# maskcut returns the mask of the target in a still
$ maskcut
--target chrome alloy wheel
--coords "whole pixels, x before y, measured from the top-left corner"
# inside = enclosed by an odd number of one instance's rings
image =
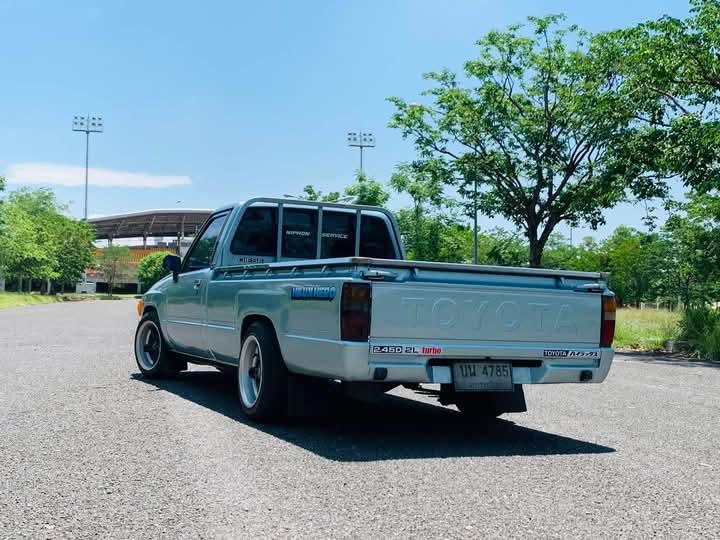
[[[255,335],[251,334],[245,339],[242,347],[238,372],[239,382],[239,388],[243,405],[248,408],[252,408],[257,401],[261,390],[262,378],[262,355],[260,344]]]
[[[155,368],[160,358],[162,351],[162,341],[159,329],[156,323],[151,320],[146,320],[137,331],[135,343],[135,353],[139,363],[144,370],[150,371]]]

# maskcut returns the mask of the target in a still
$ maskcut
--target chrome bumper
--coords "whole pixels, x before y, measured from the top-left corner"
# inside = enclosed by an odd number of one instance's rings
[[[371,344],[346,342],[287,335],[281,338],[281,347],[286,364],[291,372],[301,374],[344,381],[363,382],[379,381],[403,383],[424,383],[447,384],[452,383],[452,365],[453,361],[485,360],[510,361],[515,363],[512,368],[514,384],[599,383],[605,380],[612,364],[614,353],[612,348],[596,349],[600,357],[589,359],[548,358],[542,356],[543,349],[568,348],[561,344],[532,345],[502,344],[442,345],[442,355],[413,355],[371,354]]]

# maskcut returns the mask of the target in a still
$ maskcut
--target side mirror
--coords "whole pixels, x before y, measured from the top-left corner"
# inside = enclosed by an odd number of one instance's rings
[[[181,260],[179,256],[173,255],[167,255],[163,260],[163,268],[167,270],[172,272],[173,279],[176,283],[181,267]]]

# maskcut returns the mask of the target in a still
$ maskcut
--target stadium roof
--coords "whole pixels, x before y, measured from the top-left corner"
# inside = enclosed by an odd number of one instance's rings
[[[96,239],[138,238],[147,237],[172,237],[196,233],[212,212],[208,209],[157,209],[138,212],[105,216],[88,219],[88,223],[96,229]]]

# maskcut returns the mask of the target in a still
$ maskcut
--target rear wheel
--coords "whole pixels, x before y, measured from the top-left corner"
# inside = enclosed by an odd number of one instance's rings
[[[268,421],[282,418],[287,412],[288,380],[288,373],[281,354],[275,333],[272,327],[264,322],[256,322],[251,324],[244,336],[238,370],[238,382],[241,405],[245,414],[253,420],[262,421]]]
[[[155,311],[145,312],[138,325],[135,336],[135,355],[137,364],[143,376],[150,378],[174,377],[184,366],[168,348],[160,330],[159,320]]]

